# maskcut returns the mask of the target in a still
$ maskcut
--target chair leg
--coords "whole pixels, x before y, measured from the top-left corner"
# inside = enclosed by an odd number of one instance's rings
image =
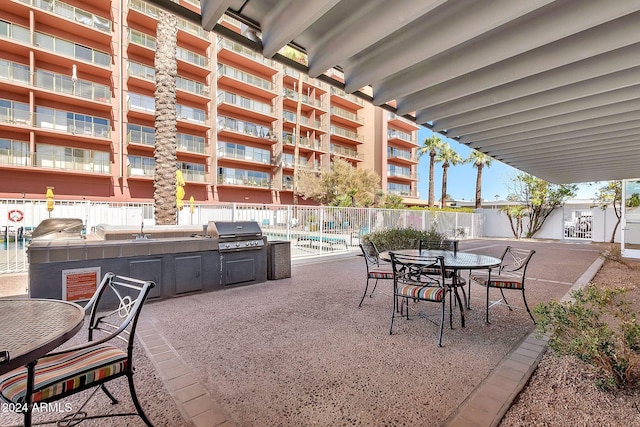
[[[460,306],[461,320],[461,327],[465,328],[465,317],[463,304],[459,295],[457,291],[457,288],[454,288],[454,293],[457,301]],[[464,295],[464,291],[463,289],[463,293]]]
[[[377,286],[379,279],[376,279],[375,284],[374,282],[374,286],[370,294],[369,295],[370,299],[371,298],[377,287]]]
[[[525,295],[524,288],[522,293],[524,304],[526,309],[534,324],[537,324],[534,317],[533,316],[528,306]]]
[[[500,292],[503,300],[504,300],[505,305],[507,306],[510,311],[513,311],[512,307],[509,304],[503,292],[503,290],[504,289],[500,288]]]
[[[118,403],[118,400],[114,397],[112,393],[109,392],[105,385],[106,384],[102,384],[101,383],[100,388],[107,396],[111,401],[112,405],[114,405]]]
[[[490,287],[488,286],[486,286],[486,323],[489,324],[490,324],[489,317],[489,303],[490,305],[489,296],[489,291]]]
[[[438,347],[442,347],[443,327],[444,323],[445,311],[445,300],[443,299],[442,303],[440,328],[439,332]]]
[[[395,314],[398,308],[398,300],[396,295],[394,295],[393,307],[392,312],[392,318],[391,318],[389,334],[391,335],[392,334],[392,330]]]
[[[367,278],[366,283],[365,289],[363,295],[359,304],[359,307],[361,307],[361,303],[362,304],[367,293],[368,288],[369,284],[369,278]]]
[[[149,427],[153,427],[153,425],[144,412],[136,394],[134,382],[133,377],[133,373],[129,372],[127,375],[131,397],[137,412],[140,417],[145,424]]]

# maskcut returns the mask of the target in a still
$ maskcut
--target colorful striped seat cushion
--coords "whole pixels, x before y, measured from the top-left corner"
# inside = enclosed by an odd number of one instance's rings
[[[107,344],[41,358],[36,365],[33,398],[34,403],[51,400],[55,396],[61,395],[106,378],[118,375],[126,370],[128,361],[126,352]],[[15,403],[25,403],[27,372],[26,368],[20,368],[0,376],[0,395],[4,401]]]
[[[393,279],[393,271],[381,268],[371,268],[373,269],[369,269],[368,277],[370,278],[381,279]]]
[[[439,302],[443,301],[445,294],[445,290],[441,287],[425,286],[403,285],[399,285],[397,292],[399,296],[405,297],[416,298],[424,300]]]
[[[501,276],[493,276],[492,274],[490,287],[502,288],[515,289],[523,289],[523,283],[522,279],[517,277]],[[488,279],[490,278],[486,275],[471,275],[470,279],[478,283],[483,286],[487,286]]]
[[[425,274],[434,275],[440,275],[440,268],[434,267],[426,267],[421,269]],[[455,272],[452,270],[445,270],[445,278],[451,278],[454,276]]]

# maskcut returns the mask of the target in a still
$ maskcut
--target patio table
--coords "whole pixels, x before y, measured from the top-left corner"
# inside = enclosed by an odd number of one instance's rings
[[[457,298],[459,298],[457,289],[460,285],[458,283],[458,272],[461,270],[476,270],[487,269],[491,274],[491,269],[499,266],[501,262],[500,258],[467,252],[441,250],[439,249],[428,249],[424,250],[414,249],[402,249],[404,250],[386,251],[380,253],[379,258],[386,261],[392,261],[389,252],[416,257],[418,263],[421,256],[428,257],[433,257],[442,256],[444,260],[445,269],[454,271],[452,282],[452,286]],[[464,307],[461,306],[461,326],[465,327],[465,322]],[[469,308],[469,300],[466,301],[467,308]]]
[[[0,362],[0,376],[22,366],[26,366],[28,374],[27,390],[33,389],[34,369],[38,359],[50,352],[74,336],[83,325],[85,314],[84,308],[74,303],[58,300],[36,299],[0,299],[0,324],[2,328],[0,335],[0,351],[2,355]],[[28,390],[27,397],[31,394]]]

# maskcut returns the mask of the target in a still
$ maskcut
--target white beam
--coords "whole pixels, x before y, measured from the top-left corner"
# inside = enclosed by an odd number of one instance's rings
[[[219,20],[223,15],[230,5],[232,0],[201,0],[200,4],[201,8],[201,22],[202,28],[208,31],[212,31],[214,27]]]

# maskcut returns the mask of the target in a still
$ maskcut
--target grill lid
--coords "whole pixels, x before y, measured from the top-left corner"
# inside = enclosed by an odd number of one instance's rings
[[[225,221],[209,221],[206,234],[221,241],[230,240],[238,240],[262,238],[262,232],[260,227],[257,222],[253,221],[223,222]]]

